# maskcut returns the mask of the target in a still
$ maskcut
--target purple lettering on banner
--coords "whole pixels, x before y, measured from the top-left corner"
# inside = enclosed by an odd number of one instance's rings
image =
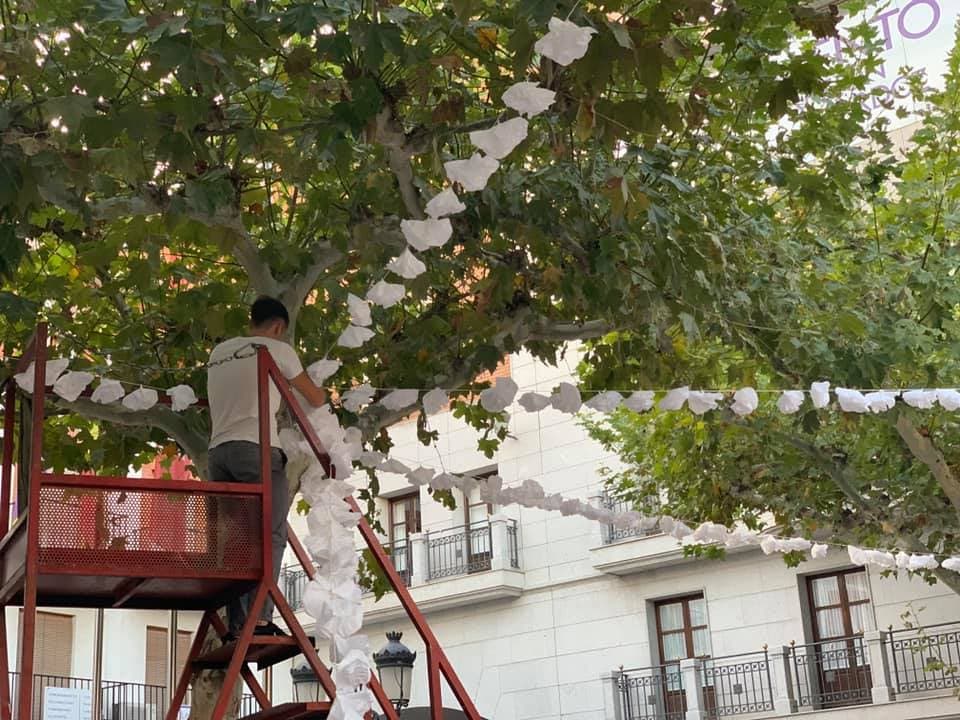
[[[841,61],[843,56],[842,51],[842,45],[840,37],[836,36],[837,37],[830,37],[822,39],[816,43],[819,48],[826,44],[831,43],[833,44],[833,54],[836,61]]]
[[[900,10],[894,9],[881,14],[877,16],[874,22],[881,22],[882,34],[884,42],[884,48],[888,50],[892,49],[893,45],[890,27],[889,18],[897,14]]]
[[[941,15],[940,5],[937,0],[912,0],[909,4],[902,9],[898,18],[898,30],[903,37],[910,39],[918,39],[924,37],[932,32],[936,28],[939,23]],[[905,22],[907,14],[910,10],[919,5],[928,6],[932,12],[932,17],[927,27],[922,30],[917,31],[908,29]]]

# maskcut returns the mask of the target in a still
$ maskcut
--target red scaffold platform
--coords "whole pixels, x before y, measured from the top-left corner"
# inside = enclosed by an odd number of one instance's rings
[[[273,578],[270,519],[271,492],[268,485],[46,473],[42,459],[46,393],[34,393],[30,404],[14,383],[8,380],[3,391],[4,409],[0,508],[10,508],[16,451],[20,451],[20,515],[11,525],[5,512],[0,519],[0,650],[7,645],[5,606],[23,607],[17,697],[11,699],[6,651],[0,652],[0,720],[11,720],[14,707],[17,720],[33,720],[32,687],[37,607],[67,607],[190,610],[204,611],[165,720],[175,720],[194,673],[208,668],[227,671],[211,720],[223,720],[236,683],[242,678],[262,709],[245,720],[317,720],[328,717],[329,703],[288,703],[274,707],[248,665],[264,668],[302,654],[332,701],[336,692],[330,674]],[[426,646],[430,720],[443,720],[441,675],[469,720],[481,718],[446,656],[373,531],[361,514],[358,529]],[[258,386],[262,478],[270,478],[269,384],[276,386],[311,448],[329,474],[333,470],[305,414],[265,348],[258,348]],[[47,328],[41,323],[16,368],[23,373],[33,364],[33,388],[46,388]],[[229,599],[250,591],[255,592],[246,623],[236,640],[226,641],[227,630],[217,613]],[[254,636],[255,619],[269,596],[291,633],[283,638]],[[374,676],[368,684],[386,718],[398,720],[397,713]],[[293,533],[289,532],[290,545],[310,578],[316,569]],[[221,640],[220,646],[204,652],[204,640],[211,629]],[[345,499],[356,514],[361,511],[352,498]]]

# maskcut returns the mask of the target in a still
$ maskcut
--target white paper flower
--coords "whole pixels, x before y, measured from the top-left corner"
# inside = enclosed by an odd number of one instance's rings
[[[418,398],[418,391],[414,389],[398,389],[389,393],[380,400],[380,404],[392,411],[397,411],[415,404]]]
[[[622,395],[616,391],[605,391],[596,395],[586,402],[585,406],[593,410],[604,413],[610,413],[617,409],[623,400]]]
[[[347,302],[352,324],[358,326],[368,326],[372,323],[371,312],[369,301],[360,298],[348,292]]]
[[[899,393],[891,391],[875,391],[864,395],[868,410],[872,413],[877,414],[891,410],[896,405],[896,399]]]
[[[432,218],[441,218],[461,213],[466,209],[466,205],[461,202],[452,188],[447,188],[432,198],[427,204],[425,210],[426,214]]]
[[[960,392],[954,389],[938,389],[936,392],[938,402],[947,411],[953,411],[960,410]]]
[[[527,392],[520,397],[518,402],[523,409],[528,412],[539,412],[551,404],[551,397],[535,392]]]
[[[941,564],[941,567],[947,570],[960,573],[960,557],[954,556],[944,560]]]
[[[180,384],[167,390],[167,394],[171,400],[171,407],[173,411],[180,412],[185,410],[199,401],[192,387],[188,385]]]
[[[623,401],[623,406],[635,412],[642,413],[651,410],[654,406],[655,393],[652,391],[645,391],[641,390],[633,393]]]
[[[559,384],[557,392],[551,398],[551,403],[554,409],[564,413],[573,414],[577,413],[580,409],[582,404],[580,392],[576,386],[570,383],[563,382]]]
[[[309,365],[306,371],[315,384],[321,384],[338,371],[343,363],[337,360],[321,359]]]
[[[899,569],[908,569],[910,564],[911,558],[912,556],[905,552],[901,551],[896,554],[896,564]]]
[[[660,401],[658,406],[661,411],[673,411],[681,409],[687,400],[690,393],[689,387],[684,386],[670,390]]]
[[[847,546],[849,560],[855,565],[864,566],[867,564],[867,559],[864,550],[855,546]]]
[[[488,156],[499,160],[509,155],[528,135],[528,121],[521,117],[515,117],[486,130],[473,131],[469,135],[470,141]]]
[[[426,265],[421,261],[407,248],[400,255],[389,262],[386,269],[406,279],[414,279],[426,271]]]
[[[328,716],[329,720],[364,720],[373,705],[374,697],[370,689],[365,687],[356,692],[339,692],[336,697],[330,709]]]
[[[478,484],[481,500],[489,504],[502,504],[500,496],[504,480],[500,475],[495,474],[482,479]]]
[[[361,406],[368,404],[371,400],[375,391],[373,387],[368,383],[364,383],[351,389],[343,394],[342,404],[344,408],[352,412],[357,412]]]
[[[940,566],[934,555],[930,554],[924,555],[911,555],[909,562],[908,569],[913,571],[924,570],[935,570]]]
[[[419,251],[423,251],[444,246],[450,239],[453,231],[451,222],[448,218],[438,219],[414,220],[405,219],[401,221],[401,231],[409,245]]]
[[[687,396],[688,409],[696,415],[702,415],[709,411],[716,409],[719,401],[723,399],[723,394],[718,392],[690,391]]]
[[[480,395],[479,400],[482,407],[489,412],[494,413],[498,413],[504,411],[513,401],[518,390],[518,385],[510,378],[506,377],[502,377],[497,379],[496,383],[494,387],[483,390]]]
[[[389,283],[381,279],[371,287],[366,296],[367,300],[376,305],[381,307],[388,308],[398,303],[404,297],[406,290],[402,284]]]
[[[365,467],[375,469],[381,466],[385,459],[384,454],[377,451],[368,450],[362,452],[358,459],[361,465]]]
[[[337,689],[352,692],[359,687],[364,686],[369,682],[371,674],[369,659],[366,654],[357,650],[351,650],[333,667],[332,678]]]
[[[430,484],[436,474],[434,470],[426,467],[420,467],[407,473],[406,476],[411,485],[422,486]]]
[[[452,489],[459,481],[458,477],[450,473],[442,472],[431,479],[429,483],[431,488],[435,490],[443,491]]]
[[[391,458],[385,461],[379,468],[379,471],[396,474],[405,475],[410,472],[411,469],[403,463],[395,459]]]
[[[835,392],[837,397],[838,403],[842,411],[852,413],[866,413],[868,410],[868,405],[865,397],[860,391],[844,388],[837,388]]]
[[[347,637],[335,637],[335,645],[339,657],[344,657],[351,651],[356,650],[368,656],[371,652],[369,636],[363,634],[357,634]]]
[[[151,388],[140,387],[140,388],[132,392],[125,397],[122,402],[123,406],[132,411],[144,411],[150,409],[157,403],[159,398],[157,391]]]
[[[741,417],[747,416],[753,413],[757,408],[759,404],[759,398],[755,389],[751,387],[746,387],[737,390],[733,397],[733,403],[730,408],[735,414]]]
[[[707,521],[697,527],[695,531],[685,539],[688,543],[703,544],[723,543],[726,539],[728,534],[727,528],[723,525]]]
[[[804,392],[795,390],[789,390],[783,392],[778,400],[777,405],[779,411],[784,414],[796,414],[800,409],[804,400]]]
[[[534,46],[535,51],[551,59],[560,65],[565,66],[583,57],[587,52],[591,38],[597,31],[590,27],[581,27],[571,22],[554,17],[549,22],[549,32],[537,41]]]
[[[449,400],[447,392],[440,388],[435,388],[424,395],[422,399],[422,405],[425,413],[429,415],[439,412],[446,406]]]
[[[453,182],[459,183],[466,192],[473,192],[483,190],[494,172],[499,168],[499,162],[495,158],[487,157],[475,152],[469,159],[448,161],[444,165],[448,178]]]
[[[688,535],[692,534],[693,530],[683,522],[675,519],[669,534],[676,539],[681,540]]]
[[[822,559],[826,557],[828,553],[829,545],[817,543],[812,546],[810,550],[810,554],[812,559]]]
[[[896,567],[896,560],[893,554],[888,552],[877,550],[865,550],[864,553],[867,564],[884,569],[892,569]]]
[[[108,404],[120,400],[125,394],[124,388],[120,382],[112,379],[102,378],[97,388],[91,396],[91,400],[100,404]]]
[[[348,636],[358,632],[362,624],[362,593],[352,574],[343,573],[330,577],[319,574],[308,584],[303,597],[303,608],[315,621],[315,629],[323,638],[330,639],[337,636]],[[357,556],[353,555],[354,564]]]
[[[819,382],[813,382],[811,385],[811,397],[813,405],[817,409],[821,409],[827,406],[830,401],[830,382],[824,381]]]
[[[354,349],[360,347],[376,335],[374,332],[368,328],[351,325],[341,333],[338,339],[338,345],[344,347]]]
[[[933,390],[910,390],[903,393],[902,397],[905,403],[910,406],[919,409],[930,409],[937,403],[937,391]]]
[[[53,386],[53,392],[62,398],[70,402],[77,399],[94,379],[94,374],[83,371],[69,371],[58,377]]]
[[[46,386],[52,386],[69,365],[69,359],[65,358],[57,358],[46,361],[44,372],[45,374],[44,381]],[[26,393],[32,393],[34,380],[35,363],[31,362],[24,372],[13,375],[14,379],[18,386]]]
[[[524,81],[514,84],[504,92],[502,98],[505,105],[528,117],[533,117],[542,113],[554,103],[556,94],[554,91],[544,88],[533,82]]]
[[[761,543],[761,538],[757,532],[749,529],[741,525],[736,527],[728,534],[724,540],[724,544],[727,548],[732,549],[757,545]]]

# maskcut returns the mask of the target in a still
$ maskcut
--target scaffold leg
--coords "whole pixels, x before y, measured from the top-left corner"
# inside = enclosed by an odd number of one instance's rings
[[[9,682],[10,678],[7,651],[7,640],[6,607],[0,605],[0,720],[11,720],[10,690],[10,686]]]
[[[165,720],[178,720],[179,710],[183,703],[193,674],[192,665],[201,652],[207,632],[211,625],[211,614],[215,615],[216,611],[208,610],[204,614],[199,624],[187,658],[168,711]]]
[[[217,702],[215,706],[210,720],[223,720],[228,708],[232,692],[240,675],[241,668],[244,664],[253,639],[257,619],[262,611],[268,595],[268,587],[266,583],[261,583],[258,587],[253,601],[247,609],[247,616],[226,672]]]

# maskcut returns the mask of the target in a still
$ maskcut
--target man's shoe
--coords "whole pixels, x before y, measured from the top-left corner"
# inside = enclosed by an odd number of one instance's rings
[[[254,630],[254,635],[261,636],[286,636],[287,633],[273,622],[268,622],[262,625],[258,624]]]

